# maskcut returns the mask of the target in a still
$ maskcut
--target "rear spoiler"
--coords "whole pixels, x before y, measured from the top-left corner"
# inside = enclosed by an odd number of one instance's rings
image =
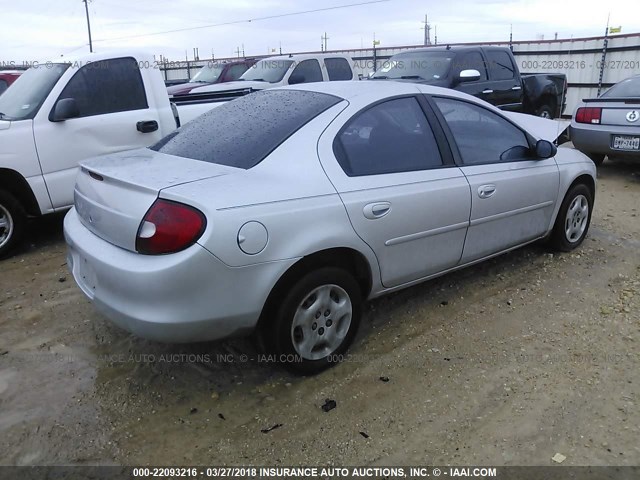
[[[259,91],[259,89],[246,88],[244,89],[240,89],[216,92],[190,93],[186,94],[174,95],[169,100],[179,106],[186,105],[219,102],[224,102],[247,95],[254,92]]]
[[[629,97],[625,98],[621,97],[615,98],[617,97],[601,97],[597,98],[583,99],[583,102],[587,103],[604,102],[623,102],[626,104],[640,104],[640,98]]]

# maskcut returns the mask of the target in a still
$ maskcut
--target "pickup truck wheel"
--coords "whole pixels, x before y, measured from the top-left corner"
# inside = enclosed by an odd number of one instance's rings
[[[265,342],[276,356],[276,360],[293,373],[312,374],[319,372],[338,362],[353,340],[357,332],[362,311],[362,298],[360,288],[353,276],[341,268],[326,267],[307,273],[293,285],[284,298],[272,324],[263,329],[262,334]]]
[[[590,189],[585,184],[577,184],[571,188],[565,197],[559,210],[551,236],[551,244],[556,250],[567,252],[573,250],[581,244],[587,233],[590,223],[593,205],[593,196]]]
[[[587,156],[593,161],[596,166],[600,166],[604,162],[605,156],[605,154],[587,153]]]
[[[536,115],[540,117],[550,119],[554,119],[554,113],[553,108],[549,105],[544,104],[539,107],[536,111]]]
[[[0,190],[0,258],[5,258],[19,242],[23,236],[26,222],[26,215],[22,206],[15,197],[6,191]]]

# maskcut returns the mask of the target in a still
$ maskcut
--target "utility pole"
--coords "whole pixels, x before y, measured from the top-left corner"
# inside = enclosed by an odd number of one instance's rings
[[[434,28],[435,37],[434,40],[434,45],[437,45],[438,44],[437,31],[437,25],[435,25]]]
[[[421,23],[424,23],[424,45],[427,46],[431,45],[431,40],[430,35],[431,27],[429,23],[428,22],[428,18],[426,14],[425,15],[425,20]]]
[[[279,42],[279,54],[282,55],[282,49],[281,42]]]
[[[85,5],[86,16],[87,22],[89,41],[90,53],[93,53],[92,40],[91,30],[89,13],[88,8],[88,0],[82,0]]]
[[[326,52],[327,50],[327,41],[329,38],[328,36],[327,38],[327,33],[325,32],[323,37],[321,37],[322,43],[322,51]]]
[[[240,52],[241,54],[240,47],[238,46],[235,52],[236,53],[238,58],[240,58]]]

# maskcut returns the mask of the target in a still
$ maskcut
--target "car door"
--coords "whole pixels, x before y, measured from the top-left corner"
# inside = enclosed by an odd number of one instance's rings
[[[415,95],[389,99],[365,108],[356,113],[348,109],[326,130],[319,142],[319,154],[323,166],[342,199],[355,232],[372,248],[379,262],[382,284],[386,287],[395,287],[448,269],[457,265],[461,257],[471,204],[469,187],[460,169],[454,165],[442,131],[431,113],[432,121],[428,121],[420,102]]]
[[[559,188],[559,170],[554,158],[540,159],[534,157],[526,133],[502,116],[479,105],[464,100],[445,97],[432,97],[441,114],[449,137],[456,148],[454,153],[471,188],[472,206],[469,227],[462,257],[462,264],[476,260],[544,236],[550,226]]]
[[[487,89],[485,100],[497,106],[502,109],[512,111],[521,111],[524,93],[522,89],[521,81],[517,67],[513,62],[513,58],[507,51],[495,49],[486,49],[485,52],[489,73],[491,87]]]
[[[57,122],[52,120],[52,110],[41,109],[34,123],[34,136],[44,177],[54,208],[64,208],[73,204],[73,189],[79,161],[94,156],[147,146],[159,140],[162,136],[159,127],[159,111],[149,108],[142,77],[136,60],[132,58],[120,58],[91,63],[78,69],[60,94],[57,100],[73,98],[78,108],[78,117]],[[139,130],[138,122],[151,122],[146,129]]]

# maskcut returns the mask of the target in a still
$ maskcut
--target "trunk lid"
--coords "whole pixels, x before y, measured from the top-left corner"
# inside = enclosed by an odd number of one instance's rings
[[[143,218],[162,190],[173,186],[224,175],[236,170],[230,167],[159,153],[148,149],[142,149],[95,158],[81,163],[74,193],[75,208],[83,224],[96,235],[113,244],[131,251],[135,251],[136,236]]]

